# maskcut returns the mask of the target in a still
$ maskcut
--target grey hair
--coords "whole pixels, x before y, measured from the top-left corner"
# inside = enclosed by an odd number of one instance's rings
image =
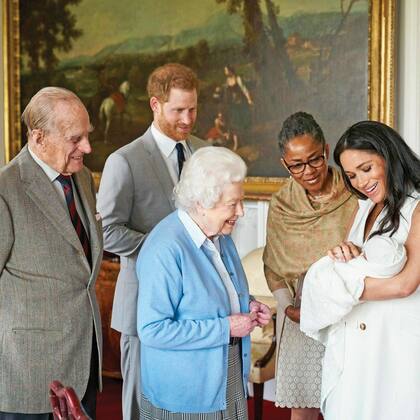
[[[191,158],[184,165],[180,180],[174,190],[175,203],[177,207],[186,211],[194,210],[198,204],[205,208],[209,209],[214,207],[221,197],[225,186],[235,182],[240,182],[244,181],[247,169],[244,161],[236,154],[227,148],[221,147],[203,147],[193,154]]]
[[[45,87],[40,90],[32,97],[22,113],[22,120],[27,128],[28,136],[32,130],[39,129],[47,132],[51,130],[55,127],[54,108],[58,102],[75,102],[80,104],[84,107],[83,103],[77,95],[68,89],[57,87]]]
[[[284,121],[281,129],[278,135],[278,145],[282,156],[284,155],[285,147],[290,141],[296,137],[306,135],[310,135],[313,139],[324,147],[326,143],[324,135],[322,130],[312,115],[301,111],[291,115]]]

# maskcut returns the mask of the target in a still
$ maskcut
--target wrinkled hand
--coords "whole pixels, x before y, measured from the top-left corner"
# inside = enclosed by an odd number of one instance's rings
[[[285,315],[290,319],[296,323],[300,323],[300,308],[295,308],[294,306],[290,305],[286,308],[285,313]]]
[[[251,313],[247,314],[243,313],[235,314],[228,317],[230,325],[230,337],[244,337],[250,334],[254,328],[254,327],[258,325],[257,318],[257,313]]]
[[[360,248],[355,245],[352,242],[346,241],[327,251],[328,256],[335,261],[346,262],[354,258],[360,256],[361,252]]]
[[[257,319],[258,326],[262,327],[268,324],[271,318],[271,313],[270,308],[266,305],[258,301],[254,301],[256,300],[250,302],[250,313],[255,313],[257,316],[256,321]]]

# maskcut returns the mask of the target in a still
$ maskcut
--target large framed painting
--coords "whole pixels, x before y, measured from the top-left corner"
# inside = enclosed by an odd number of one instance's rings
[[[173,0],[169,1],[141,0],[42,0],[34,1],[4,0],[5,74],[6,104],[5,126],[6,156],[12,158],[26,141],[20,121],[20,112],[34,93],[43,86],[53,85],[66,87],[76,92],[86,105],[95,129],[90,137],[94,152],[86,158],[86,164],[92,171],[100,173],[107,157],[111,152],[139,136],[150,125],[152,117],[145,88],[148,75],[156,66],[169,62],[180,62],[194,68],[200,80],[199,111],[195,134],[213,144],[228,147],[244,158],[249,168],[246,190],[249,198],[264,198],[277,188],[286,173],[279,163],[276,139],[283,120],[294,111],[303,110],[313,114],[323,129],[330,144],[334,146],[340,134],[353,122],[369,118],[393,124],[395,0]]]

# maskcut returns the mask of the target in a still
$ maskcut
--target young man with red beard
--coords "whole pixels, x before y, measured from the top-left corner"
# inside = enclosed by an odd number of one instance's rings
[[[171,192],[178,181],[184,161],[188,159],[197,148],[207,145],[205,142],[191,135],[197,114],[198,78],[191,69],[178,63],[169,63],[154,70],[148,80],[147,89],[153,114],[153,123],[143,135],[110,155],[105,164],[98,195],[98,209],[102,218],[104,238],[104,249],[120,256],[121,266],[115,291],[111,324],[112,328],[121,332],[121,364],[123,380],[123,389],[122,402],[124,419],[139,419],[140,383],[140,344],[137,334],[137,307],[138,285],[135,268],[138,253],[147,235],[156,224],[175,209]]]

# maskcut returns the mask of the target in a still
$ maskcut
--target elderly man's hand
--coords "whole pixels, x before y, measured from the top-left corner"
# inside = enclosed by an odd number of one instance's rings
[[[254,328],[254,327],[258,325],[257,316],[255,313],[244,314],[243,312],[239,314],[235,314],[228,317],[230,325],[230,337],[244,337],[250,334]]]
[[[271,313],[270,308],[266,305],[258,301],[255,300],[250,302],[250,311],[251,313],[255,313],[257,316],[256,321],[257,319],[258,325],[258,326],[262,327],[268,324],[271,318]]]

